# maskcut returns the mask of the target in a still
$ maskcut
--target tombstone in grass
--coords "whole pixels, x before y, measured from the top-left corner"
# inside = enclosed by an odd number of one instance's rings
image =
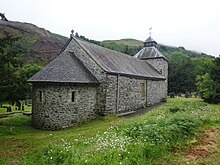
[[[191,98],[192,97],[191,93],[187,91],[185,94],[185,98]]]
[[[181,93],[179,91],[177,94],[178,97],[181,97]]]
[[[170,98],[174,98],[175,96],[175,92],[172,92],[168,95],[170,95]]]
[[[21,110],[21,105],[20,101],[16,101],[16,105],[18,108],[18,110]]]
[[[27,102],[28,107],[29,106],[32,106],[32,99],[29,99]]]
[[[195,97],[197,97],[201,98],[201,94],[198,90],[196,93],[195,91]]]
[[[8,106],[7,108],[7,112],[12,112],[12,110],[11,106]]]

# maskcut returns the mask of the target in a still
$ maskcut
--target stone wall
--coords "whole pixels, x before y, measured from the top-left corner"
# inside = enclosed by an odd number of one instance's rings
[[[154,104],[160,102],[162,98],[166,98],[167,97],[166,90],[167,90],[165,81],[156,81],[148,80],[147,83],[147,103],[150,104]]]
[[[168,62],[162,58],[157,58],[159,59],[147,59],[146,61],[150,64],[159,72],[166,78],[165,82],[166,88],[165,92],[167,95],[168,81]]]
[[[96,104],[97,86],[81,85],[74,85],[68,84],[64,85],[48,83],[40,84],[42,83],[34,83],[33,86],[33,99],[32,120],[34,127],[42,129],[48,129],[53,130],[60,129],[73,126],[75,124],[80,121],[86,120],[87,119],[91,119],[96,117]],[[76,101],[72,102],[72,92],[75,91],[75,100]],[[40,101],[39,92],[40,90],[42,93],[42,101]]]
[[[107,82],[106,104],[105,109],[105,114],[112,113],[121,113],[129,111],[134,110],[141,107],[146,104],[146,80],[122,76],[114,75],[108,75]]]
[[[116,93],[118,92],[117,87],[117,75],[108,75],[106,81],[106,99],[105,103],[106,103],[104,111],[104,114],[109,114],[118,112],[116,111],[118,102],[117,97],[118,94]]]
[[[131,110],[134,110],[141,107],[145,104],[146,104],[146,80],[133,78],[120,76],[119,79],[119,100],[118,111],[119,113]],[[144,84],[144,89],[143,89],[145,94],[142,97],[141,94],[141,86],[143,82]]]
[[[75,56],[80,59],[80,60],[86,67],[101,83],[98,88],[97,91],[97,111],[101,114],[103,110],[105,105],[106,89],[106,83],[105,85],[106,79],[106,75],[105,71],[101,68],[95,60],[91,58],[91,57],[78,43],[74,38],[72,38],[71,42],[70,42],[65,50],[65,51],[69,51],[74,53]]]

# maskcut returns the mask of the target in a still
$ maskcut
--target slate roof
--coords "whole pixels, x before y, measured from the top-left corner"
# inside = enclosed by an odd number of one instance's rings
[[[165,80],[165,78],[154,68],[149,64],[139,59],[125,54],[96,45],[76,38],[71,38],[64,47],[60,55],[47,65],[40,71],[28,80],[28,82],[59,82],[82,83],[100,83],[97,79],[81,61],[75,56],[73,52],[70,52],[65,49],[69,46],[71,46],[70,42],[76,42],[87,52],[90,57],[96,61],[99,66],[109,74],[116,74],[142,77],[150,79],[154,79]]]
[[[47,65],[40,71],[28,80],[28,82],[61,82],[80,83],[99,83],[97,79],[92,74],[74,54],[70,52],[62,52],[61,54]]]
[[[157,45],[157,42],[150,36],[143,42],[146,43],[155,42]]]
[[[159,51],[158,50],[156,47],[152,46],[150,47],[145,47],[140,50],[134,57],[138,58],[139,59],[143,59],[141,60],[145,59],[149,59],[162,58],[167,61],[169,60]]]
[[[77,39],[74,38],[75,41],[92,57],[105,71],[109,73],[125,75],[136,76],[155,79],[165,79],[158,71],[149,64],[144,61],[138,59],[133,57],[116,51],[101,47],[100,46]]]

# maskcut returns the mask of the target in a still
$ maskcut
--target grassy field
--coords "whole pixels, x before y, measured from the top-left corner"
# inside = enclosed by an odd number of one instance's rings
[[[104,43],[111,43],[109,44],[114,43],[121,45],[120,44],[122,45],[135,46],[143,46],[143,41],[132,39],[121,39],[119,40],[106,40],[101,42]]]
[[[168,102],[143,115],[130,118],[119,118],[115,116],[108,116],[91,121],[82,123],[76,127],[58,131],[52,131],[38,130],[31,127],[31,117],[25,116],[21,114],[14,114],[7,118],[0,119],[0,164],[80,164],[126,164],[196,164],[220,164],[220,105],[212,105],[202,102],[202,100],[193,98],[189,99],[181,98],[168,99]]]

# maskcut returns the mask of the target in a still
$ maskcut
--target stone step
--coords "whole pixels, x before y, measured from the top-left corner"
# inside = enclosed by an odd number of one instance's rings
[[[118,114],[117,116],[120,117],[126,116],[136,113],[136,111],[128,111],[130,112],[126,112]]]

